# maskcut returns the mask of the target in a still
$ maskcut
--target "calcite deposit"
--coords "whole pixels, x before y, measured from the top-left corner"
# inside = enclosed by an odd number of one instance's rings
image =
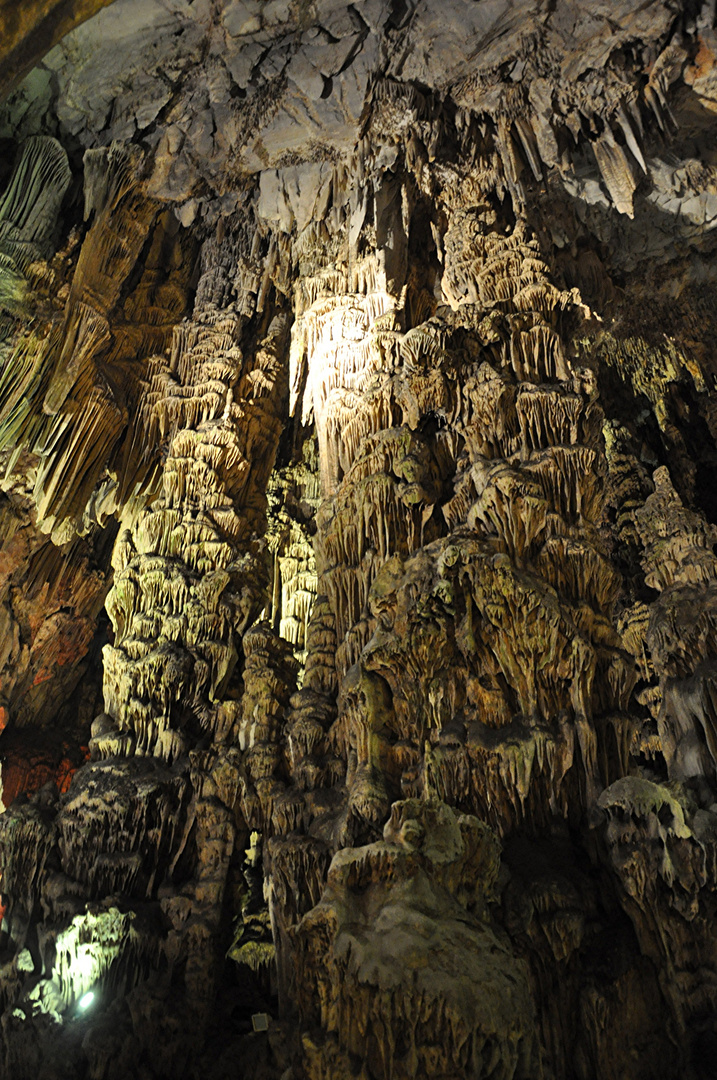
[[[687,1080],[712,1079],[717,1058],[717,242],[717,35],[715,3],[504,0],[113,0],[0,3],[0,1072],[8,1080]]]

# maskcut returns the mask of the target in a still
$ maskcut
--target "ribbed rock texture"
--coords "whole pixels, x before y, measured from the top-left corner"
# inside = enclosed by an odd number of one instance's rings
[[[717,524],[716,22],[714,4],[501,0],[317,0],[312,5],[248,0],[116,0],[44,52],[94,5],[28,3],[3,36],[0,194],[0,1073],[9,1080],[222,1080],[707,1080],[717,1052]]]

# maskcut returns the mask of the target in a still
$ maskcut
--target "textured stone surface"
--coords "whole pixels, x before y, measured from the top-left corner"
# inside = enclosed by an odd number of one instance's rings
[[[438,0],[413,2],[117,0],[49,50],[0,111],[0,452],[0,795],[2,1076],[108,1080],[245,1076],[251,1080],[511,1080],[700,1080],[711,1076],[716,1044],[717,544],[715,29],[714,5]]]
[[[47,51],[76,26],[94,15],[113,0],[33,0],[29,3],[19,5],[10,0],[4,0],[0,6],[0,34],[3,44],[3,72],[0,82],[0,97],[4,97],[7,93]]]

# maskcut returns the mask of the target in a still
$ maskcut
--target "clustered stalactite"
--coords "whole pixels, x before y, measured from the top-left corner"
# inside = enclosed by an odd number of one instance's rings
[[[293,465],[276,470],[267,493],[270,504],[268,541],[273,557],[271,590],[272,594],[272,621],[280,637],[291,642],[297,659],[303,668],[307,659],[308,628],[318,588],[313,540],[315,514],[321,501],[316,444],[314,438],[306,438],[302,445],[301,459]]]
[[[714,325],[709,245],[693,278],[674,231],[640,249],[640,215],[674,212],[698,231],[712,212],[715,166],[664,162],[693,139],[686,86],[712,101],[710,12],[673,22],[662,8],[642,53],[633,11],[603,71],[560,56],[567,30],[544,27],[503,66],[459,64],[439,80],[449,53],[416,59],[414,6],[368,4],[307,13],[286,36],[249,0],[215,11],[214,39],[197,62],[195,15],[173,13],[191,44],[127,136],[120,90],[98,144],[78,106],[58,98],[81,146],[36,133],[21,146],[0,205],[0,797],[2,1068],[11,1080],[249,1076],[254,1080],[568,1080],[700,1080],[716,1043],[717,728],[714,499],[703,480],[714,450],[713,361],[702,327]],[[629,276],[657,252],[676,273]],[[637,308],[655,287],[657,331]],[[625,253],[614,255],[616,219],[624,223]]]
[[[4,372],[1,445],[18,449],[26,447],[38,456],[34,495],[41,531],[52,533],[56,546],[83,534],[152,483],[155,466],[135,427],[153,370],[152,355],[165,349],[175,322],[186,306],[187,260],[170,219],[143,191],[141,154],[131,149],[114,145],[108,149],[88,151],[85,157],[85,218],[93,217],[76,259],[71,279],[63,284],[53,278],[49,284],[64,301],[62,314],[48,320],[38,341],[37,332],[20,338]],[[141,277],[127,297],[123,293],[150,236],[151,248],[143,262]]]
[[[290,683],[295,674],[270,633],[264,639],[270,655],[262,654],[262,635],[253,625],[262,608],[268,575],[261,534],[265,531],[265,493],[281,429],[279,414],[285,370],[279,361],[288,323],[283,313],[257,309],[267,293],[261,258],[243,232],[231,240],[206,244],[192,320],[177,327],[167,369],[154,376],[165,385],[148,420],[168,442],[168,453],[162,469],[161,494],[119,538],[114,555],[115,581],[106,605],[116,634],[104,654],[106,715],[97,722],[94,750],[102,758],[141,757],[176,762],[190,754],[191,822],[195,885],[167,903],[166,911],[179,935],[191,909],[194,928],[187,936],[185,985],[188,999],[206,1001],[197,1012],[200,1023],[210,1014],[204,983],[217,969],[216,939],[227,875],[237,839],[235,813],[241,805],[249,822],[261,816],[276,755],[277,714],[286,700],[278,684],[260,687],[253,701],[257,660],[284,662]],[[244,660],[242,697],[234,675],[240,655]],[[247,350],[242,341],[252,320],[258,320]],[[227,271],[234,273],[234,289],[228,290]]]
[[[331,263],[331,239],[314,260],[327,268],[296,284],[300,307],[293,343],[294,386],[305,386],[302,414],[315,416],[324,502],[317,516],[318,590],[333,618],[335,666],[313,692],[297,694],[298,718],[287,729],[293,765],[302,750],[290,820],[281,802],[273,826],[288,837],[269,846],[286,860],[286,846],[301,845],[301,877],[306,880],[304,830],[333,850],[377,838],[396,798],[439,798],[490,823],[500,835],[544,829],[556,815],[578,825],[605,786],[626,772],[632,727],[627,706],[636,679],[634,665],[610,619],[621,586],[598,531],[606,469],[594,373],[570,363],[567,338],[585,317],[578,295],[556,289],[525,222],[506,231],[491,199],[490,176],[456,170],[439,193],[423,156],[379,176],[363,212],[376,235],[392,236],[391,251],[356,250]],[[350,1037],[325,1003],[321,1020],[334,1037],[305,1067],[313,1075],[341,1074],[369,1027]],[[436,313],[424,262],[410,264],[417,233],[429,229],[438,242],[433,268],[450,306]],[[426,1060],[404,1046],[386,1017],[386,1040],[393,1069],[420,1076]],[[272,891],[288,952],[306,920],[276,887],[272,863]],[[554,932],[566,957],[581,945],[581,936],[557,910]],[[426,222],[421,186],[431,189],[437,220]],[[334,186],[335,212],[360,200]],[[465,1076],[481,1067],[465,1059],[450,1066]],[[336,681],[338,716],[325,708]],[[389,1065],[375,1060],[370,1075],[389,1075]],[[522,1036],[528,1040],[534,1019],[526,1010]],[[476,206],[466,205],[466,189],[476,191]],[[378,1022],[380,994],[368,1014]]]
[[[168,370],[155,376],[165,380],[165,392],[156,402],[150,422],[169,443],[162,474],[161,495],[119,539],[114,556],[115,582],[107,603],[116,638],[105,654],[105,692],[107,711],[117,721],[117,736],[109,735],[108,752],[113,755],[126,742],[125,752],[158,756],[170,761],[187,751],[202,729],[216,742],[236,724],[238,705],[227,693],[238,657],[239,638],[262,611],[266,573],[260,549],[265,492],[280,432],[281,378],[280,352],[286,333],[286,319],[277,314],[247,359],[240,348],[243,325],[252,314],[261,280],[260,268],[234,254],[242,281],[235,308],[218,306],[211,290],[218,270],[208,262],[199,290],[193,320],[176,329]],[[185,738],[183,727],[196,730]]]

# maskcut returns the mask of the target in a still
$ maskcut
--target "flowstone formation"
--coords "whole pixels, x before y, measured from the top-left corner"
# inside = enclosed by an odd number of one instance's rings
[[[3,37],[0,185],[0,987],[2,1076],[12,1080],[223,1080],[702,1080],[712,1076],[717,1043],[717,641],[713,629],[717,576],[717,364],[715,4],[478,2],[118,0],[74,5],[29,2]]]
[[[408,800],[394,804],[381,841],[361,848],[345,848],[335,855],[328,870],[326,889],[319,904],[308,913],[295,930],[298,958],[296,990],[302,1022],[321,1027],[326,1041],[318,1045],[309,1037],[303,1038],[308,1072],[318,1077],[355,1076],[351,1061],[363,1061],[363,1074],[412,1078],[435,1073],[438,1062],[452,1076],[530,1077],[539,1074],[527,973],[486,919],[486,902],[491,896],[499,868],[499,847],[491,831],[470,815],[458,815],[436,798]]]

